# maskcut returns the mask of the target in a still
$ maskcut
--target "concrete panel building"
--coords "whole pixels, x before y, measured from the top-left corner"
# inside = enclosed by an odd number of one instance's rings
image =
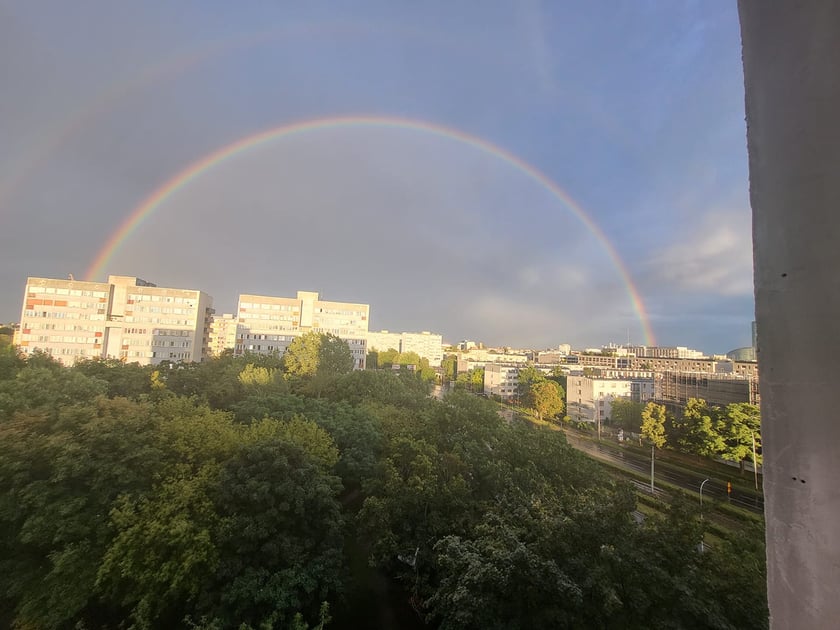
[[[484,393],[487,395],[499,396],[504,400],[509,401],[516,398],[519,379],[519,372],[522,365],[512,364],[488,363],[484,369]]]
[[[394,333],[385,330],[377,332],[367,332],[367,345],[369,350],[377,350],[382,351],[393,349],[401,353],[416,352],[420,357],[428,360],[430,367],[440,367],[443,356],[443,340],[441,335],[425,331],[418,333],[403,332],[399,333]]]
[[[159,287],[136,277],[126,276],[109,276],[106,283],[42,278],[28,278],[23,302],[19,345],[26,355],[40,350],[69,365],[83,359],[114,358],[143,365],[157,364],[164,360],[192,362],[201,361],[208,351],[210,317],[213,313],[211,297],[198,290]]]
[[[646,402],[654,398],[654,382],[652,378],[613,379],[570,375],[567,379],[567,414],[571,420],[581,422],[608,422],[611,416],[611,402],[618,398],[624,398],[640,402]]]
[[[219,356],[224,352],[228,350],[233,351],[236,346],[237,334],[239,330],[239,320],[234,314],[224,314],[222,315],[214,315],[211,320],[209,331],[209,352],[210,356]]]
[[[317,292],[298,291],[296,298],[290,298],[245,294],[239,295],[238,324],[235,353],[239,355],[249,352],[263,354],[284,353],[294,338],[308,332],[317,332],[333,334],[347,342],[351,349],[356,369],[364,369],[367,350],[367,339],[370,308],[368,304],[336,302],[321,300]]]

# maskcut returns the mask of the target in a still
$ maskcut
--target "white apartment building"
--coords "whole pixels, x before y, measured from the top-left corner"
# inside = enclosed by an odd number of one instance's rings
[[[27,281],[22,310],[19,343],[22,352],[30,354],[40,349],[68,366],[81,359],[114,358],[143,365],[157,364],[164,360],[193,362],[202,360],[207,352],[210,317],[212,313],[212,298],[199,290],[164,288],[132,276],[109,276],[105,283],[30,277]]]
[[[394,333],[385,330],[377,332],[367,332],[367,346],[370,351],[374,349],[382,351],[394,349],[401,353],[416,352],[420,357],[428,359],[430,367],[440,367],[443,356],[443,339],[441,335],[425,331],[418,333]]]
[[[364,369],[367,350],[367,339],[370,307],[366,304],[335,302],[321,300],[318,292],[298,291],[296,298],[290,298],[243,294],[239,296],[238,317],[238,327],[235,348],[237,356],[248,352],[265,354],[272,353],[284,353],[294,338],[311,331],[333,334],[347,342],[351,349],[356,369]]]
[[[640,402],[646,402],[654,398],[654,383],[652,378],[615,379],[570,375],[567,379],[567,414],[572,421],[579,421],[596,423],[609,421],[611,414],[611,402],[617,398],[625,398]]]
[[[401,333],[392,333],[387,330],[383,330],[378,332],[369,331],[367,335],[367,345],[369,350],[387,351],[392,349],[400,352],[402,337]]]
[[[517,391],[519,379],[519,371],[522,366],[513,364],[487,363],[484,368],[484,391],[485,395],[495,395],[499,396],[504,400],[511,400],[517,395]]]
[[[235,350],[237,335],[239,328],[239,320],[234,314],[224,314],[222,315],[214,315],[211,320],[209,330],[209,354],[212,356],[220,356],[225,350]]]

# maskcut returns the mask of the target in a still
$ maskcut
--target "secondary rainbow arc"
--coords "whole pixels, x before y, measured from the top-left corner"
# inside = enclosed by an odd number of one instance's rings
[[[395,128],[422,132],[458,141],[494,156],[509,164],[542,186],[567,207],[586,227],[601,244],[621,278],[641,325],[646,345],[655,345],[655,337],[641,297],[626,266],[614,246],[598,225],[571,196],[542,172],[508,151],[479,137],[434,123],[397,117],[356,115],[313,119],[272,128],[244,137],[209,154],[188,166],[155,190],[134,209],[107,241],[94,260],[84,276],[89,281],[101,276],[114,254],[135,229],[169,198],[209,170],[249,150],[269,142],[292,136],[314,131],[348,127],[364,127]]]

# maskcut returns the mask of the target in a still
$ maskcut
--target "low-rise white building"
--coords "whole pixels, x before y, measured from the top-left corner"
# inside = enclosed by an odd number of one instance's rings
[[[624,398],[640,402],[646,402],[654,398],[654,382],[652,378],[639,378],[617,379],[570,375],[567,379],[567,414],[571,420],[596,423],[601,422],[608,422],[611,416],[611,402],[617,398]]]
[[[511,400],[516,397],[519,380],[519,375],[520,365],[514,364],[487,363],[484,368],[484,390],[485,395],[499,396],[504,400]]]
[[[367,346],[369,350],[385,351],[391,349],[396,350],[401,353],[416,352],[420,357],[428,359],[430,367],[440,367],[443,356],[443,342],[442,335],[425,331],[418,333],[403,332],[399,333],[392,333],[386,330],[376,332],[367,332]]]

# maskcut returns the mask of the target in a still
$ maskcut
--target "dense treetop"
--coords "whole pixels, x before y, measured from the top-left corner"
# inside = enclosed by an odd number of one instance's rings
[[[429,396],[429,385],[418,373],[347,370],[339,358],[322,373],[281,357],[225,356],[200,364],[142,367],[104,360],[65,369],[42,355],[23,360],[6,346],[0,349],[0,625],[30,628],[259,628],[347,627],[369,570],[388,579],[416,611],[416,622],[439,628],[522,628],[555,627],[618,628],[767,628],[761,537],[727,542],[702,554],[697,549],[705,525],[690,508],[678,502],[668,512],[636,524],[634,492],[567,445],[562,433],[503,421],[492,403],[466,392],[455,392],[438,401]]]

